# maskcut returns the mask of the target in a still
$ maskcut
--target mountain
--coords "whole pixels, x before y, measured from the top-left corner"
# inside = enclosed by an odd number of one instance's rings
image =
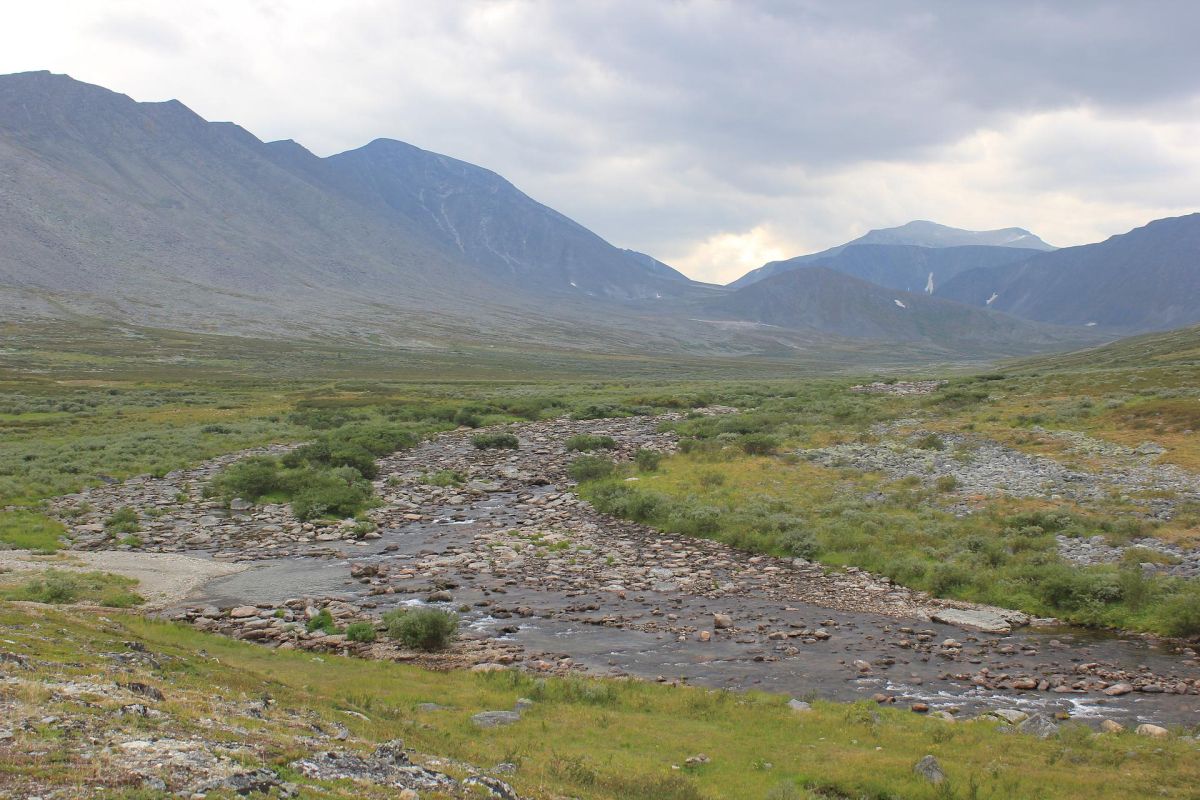
[[[380,203],[400,219],[413,224],[438,240],[443,247],[494,279],[535,292],[583,293],[619,299],[653,298],[680,293],[689,282],[681,274],[663,274],[659,262],[647,263],[645,256],[617,248],[569,218],[533,200],[497,174],[477,166],[393,140],[377,139],[364,147],[329,157],[330,167],[365,191],[359,197]]]
[[[1038,343],[1064,342],[1064,331],[1024,321],[1007,315],[917,293],[897,291],[821,266],[805,266],[763,279],[710,303],[705,310],[711,314],[785,328],[818,330],[826,334],[898,342],[931,341],[954,347],[969,345],[972,349],[993,354],[1016,353]],[[1087,341],[1087,335],[1076,339],[1079,344]]]
[[[1042,351],[1097,338],[1075,332],[1057,343],[1049,329],[971,308],[907,303],[911,318],[881,316],[880,307],[904,295],[842,275],[808,299],[797,286],[785,314],[764,299],[693,281],[648,255],[615,247],[576,222],[531,198],[493,171],[384,138],[348,152],[321,159],[292,140],[264,142],[233,123],[206,121],[177,101],[146,103],[63,76],[42,72],[0,76],[0,312],[7,322],[73,319],[80,328],[115,330],[127,325],[196,332],[446,350],[464,346],[660,354],[805,356],[815,363],[887,363]],[[887,247],[897,274],[997,263],[997,255],[954,246],[942,256]],[[975,332],[934,318],[974,320]],[[864,271],[850,252],[835,263]]]
[[[697,283],[674,268],[649,255],[632,250],[626,249],[622,251],[629,257],[637,261],[647,270],[653,274],[667,279],[692,283]]]
[[[820,258],[804,263],[805,267],[820,266],[883,286],[904,291],[931,293],[955,276],[971,270],[1010,264],[1025,260],[1038,252],[1021,248],[973,245],[938,248],[924,246],[893,244],[859,244],[845,247],[832,256]]]
[[[384,139],[337,157],[320,159],[293,141],[265,143],[235,124],[207,122],[178,102],[146,103],[63,76],[40,71],[0,77],[0,288],[0,304],[9,315],[82,313],[187,329],[298,335],[326,334],[431,338],[509,332],[537,340],[639,325],[602,304],[683,292],[692,284],[600,239],[585,228],[532,200],[491,171]]]
[[[847,248],[862,245],[900,245],[927,248],[954,248],[967,246],[1016,248],[1020,250],[1046,251],[1055,249],[1030,232],[1021,228],[1007,228],[988,231],[971,231],[954,228],[927,221],[914,221],[898,227],[872,230],[855,240],[820,252],[769,263],[748,273],[730,284],[730,288],[741,288],[768,277],[817,261],[825,261],[838,255]]]
[[[1164,330],[1200,322],[1200,213],[1158,220],[1099,243],[1067,248],[1038,255],[1023,262],[964,272],[936,291],[938,296],[999,310],[1028,319],[1068,326],[1095,326],[1128,331]]]

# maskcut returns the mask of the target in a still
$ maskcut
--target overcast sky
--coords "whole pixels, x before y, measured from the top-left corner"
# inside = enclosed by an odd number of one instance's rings
[[[767,261],[822,249],[874,229],[925,218],[968,229],[1024,226],[1057,246],[1096,241],[1156,218],[1200,210],[1200,2],[812,2],[654,2],[647,0],[536,2],[200,0],[5,3],[0,39],[0,73],[49,68],[145,100],[179,99],[209,120],[234,120],[265,140],[293,138],[321,156],[353,148],[379,137],[395,138],[492,168],[532,195],[617,244],[651,253],[698,279],[726,282]]]

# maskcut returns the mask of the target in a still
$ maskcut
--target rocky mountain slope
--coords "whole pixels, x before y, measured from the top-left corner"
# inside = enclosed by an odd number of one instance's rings
[[[836,352],[847,362],[1030,353],[1094,341],[948,304],[917,304],[927,322],[883,321],[877,308],[892,301],[893,289],[826,280],[813,298],[757,298],[693,281],[648,255],[615,247],[589,230],[529,197],[492,171],[384,138],[352,151],[321,159],[293,141],[263,142],[235,124],[208,122],[177,101],[146,103],[60,75],[40,71],[0,77],[0,307],[9,320],[81,318],[178,330],[445,349],[465,341],[529,348],[722,355]],[[971,266],[991,266],[1013,257],[1014,244],[1041,241],[1021,231],[963,232],[928,223],[914,223],[897,230],[872,232],[844,252],[826,254],[832,266],[901,288]],[[858,257],[881,247],[891,267],[875,270]],[[965,241],[986,241],[987,246],[956,246]]]
[[[846,247],[833,256],[815,259],[799,266],[806,267],[820,266],[883,286],[904,291],[931,294],[939,287],[958,275],[971,270],[1016,263],[1027,259],[1037,252],[1022,248],[974,245],[935,247],[901,244],[860,244]]]
[[[848,248],[861,245],[901,245],[926,248],[991,247],[1015,248],[1019,250],[1046,251],[1054,248],[1027,230],[1020,228],[1007,228],[988,231],[970,231],[951,227],[928,221],[914,221],[898,227],[872,230],[860,237],[844,244],[820,252],[769,263],[748,273],[730,284],[730,288],[741,288],[768,277],[819,261],[825,262],[837,256]],[[885,256],[887,250],[875,250],[876,255]],[[859,271],[847,273],[870,278]],[[839,269],[833,264],[826,264],[832,268]]]
[[[577,224],[528,198],[494,173],[398,143],[381,141],[334,159],[320,159],[294,142],[264,143],[234,124],[207,122],[176,101],[148,104],[49,72],[0,77],[0,276],[6,310],[13,315],[82,313],[166,326],[305,336],[362,331],[429,338],[521,331],[543,339],[593,323],[610,329],[613,312],[572,306],[575,296],[589,304],[685,291],[691,283],[610,245]],[[562,295],[559,303],[545,304],[547,295]]]
[[[1039,326],[1005,315],[917,293],[899,291],[844,274],[824,266],[809,266],[781,273],[738,290],[707,306],[709,312],[786,328],[812,328],[842,336],[893,341],[933,341],[966,345],[996,353],[1019,351],[1035,342],[1060,342],[1072,335],[1060,329]]]
[[[1063,325],[1091,325],[1129,331],[1163,330],[1200,322],[1200,213],[1180,217],[1161,219],[1101,242],[1041,254],[1022,262],[965,272],[936,290],[939,296],[980,306],[985,305],[1025,318]]]

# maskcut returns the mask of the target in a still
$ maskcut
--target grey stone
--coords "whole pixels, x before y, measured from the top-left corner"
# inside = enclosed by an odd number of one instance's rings
[[[924,778],[933,784],[938,785],[944,783],[947,778],[939,763],[933,755],[927,755],[913,766],[914,773]]]

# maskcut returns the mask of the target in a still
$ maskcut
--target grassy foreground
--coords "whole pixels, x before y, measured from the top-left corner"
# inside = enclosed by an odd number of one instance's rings
[[[0,607],[6,641],[0,649],[30,659],[31,670],[0,660],[0,697],[14,721],[15,739],[0,743],[0,792],[74,788],[73,796],[136,798],[154,796],[122,783],[122,770],[77,758],[84,737],[95,730],[112,742],[159,737],[197,737],[246,746],[245,767],[267,766],[302,784],[303,797],[351,798],[388,796],[349,783],[307,784],[285,764],[309,753],[313,722],[327,730],[344,724],[351,738],[322,746],[370,751],[374,743],[399,738],[418,752],[459,759],[486,768],[505,761],[519,765],[510,782],[525,796],[664,800],[718,798],[1066,798],[1193,797],[1200,771],[1194,740],[1148,740],[1131,734],[1101,735],[1069,725],[1048,741],[998,732],[989,721],[948,723],[874,705],[815,704],[810,712],[793,712],[781,697],[596,679],[538,679],[518,673],[436,673],[404,665],[277,651],[119,613],[106,615],[8,604]],[[142,681],[162,691],[165,699],[151,704],[163,715],[131,718],[114,714],[120,702],[103,695],[113,680]],[[477,711],[510,708],[519,696],[536,702],[515,726],[477,730],[468,717]],[[913,773],[913,764],[933,753],[950,780],[937,788]],[[15,726],[23,715],[90,719],[94,726],[36,725],[29,731]],[[145,660],[114,669],[112,652],[131,652],[129,642],[144,646],[158,667]],[[98,688],[73,697],[54,688],[71,680]],[[694,768],[682,766],[687,758],[702,753],[712,760]],[[450,707],[433,713],[416,710],[422,702]]]

